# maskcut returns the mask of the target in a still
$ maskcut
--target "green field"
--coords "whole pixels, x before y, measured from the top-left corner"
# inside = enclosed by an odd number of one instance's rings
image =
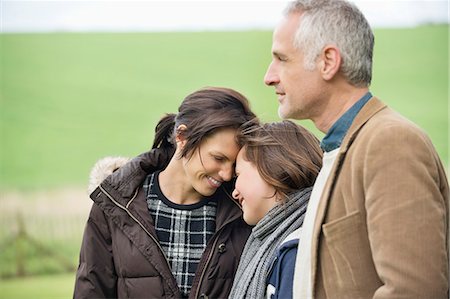
[[[1,152],[0,163],[0,188],[28,190],[67,186],[85,186],[90,168],[96,160],[107,155],[135,156],[151,147],[155,123],[166,112],[174,112],[185,95],[203,86],[225,86],[235,88],[247,96],[257,114],[265,121],[278,120],[276,99],[273,89],[263,85],[263,76],[270,61],[271,31],[249,31],[245,32],[149,33],[96,34],[92,33],[24,34],[0,34],[1,69],[0,88],[1,92],[0,121]],[[388,104],[421,126],[429,133],[444,163],[448,162],[448,26],[429,26],[410,29],[380,29],[375,31],[376,40],[374,72],[372,91]],[[322,137],[309,121],[300,122]]]
[[[73,294],[75,275],[73,274],[63,274],[59,275],[50,275],[17,279],[0,280],[0,299],[54,299],[71,298]]]

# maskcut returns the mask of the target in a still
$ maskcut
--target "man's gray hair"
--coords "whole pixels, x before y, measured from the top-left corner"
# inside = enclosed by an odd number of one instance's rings
[[[333,44],[339,49],[342,59],[341,71],[350,84],[359,87],[366,87],[370,85],[372,76],[372,62],[374,42],[374,38],[373,33],[366,19],[359,9],[353,4],[344,0],[298,0],[289,4],[284,11],[285,16],[298,12],[302,13],[299,27],[296,32],[294,46],[303,51],[305,58],[305,67],[311,71],[315,66],[315,62],[323,48],[327,45]]]

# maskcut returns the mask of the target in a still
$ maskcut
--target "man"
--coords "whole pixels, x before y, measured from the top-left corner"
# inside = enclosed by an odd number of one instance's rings
[[[323,167],[315,183],[300,237],[294,277],[294,298],[448,298],[449,276],[448,234],[449,212],[449,187],[443,166],[430,140],[421,129],[389,108],[368,91],[371,78],[374,37],[367,20],[353,4],[339,0],[300,1],[289,4],[282,21],[273,33],[272,60],[265,76],[265,83],[274,87],[279,101],[279,114],[281,118],[311,119],[319,130],[327,134],[320,144],[324,150]]]

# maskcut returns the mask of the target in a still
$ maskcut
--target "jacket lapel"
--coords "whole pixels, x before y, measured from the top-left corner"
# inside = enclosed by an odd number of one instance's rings
[[[367,102],[355,118],[342,143],[340,149],[330,173],[321,196],[315,220],[312,238],[311,269],[312,293],[314,298],[315,292],[316,279],[318,263],[318,251],[319,241],[321,234],[321,229],[326,215],[327,209],[335,184],[348,150],[358,134],[358,133],[367,121],[374,115],[387,106],[375,97]]]

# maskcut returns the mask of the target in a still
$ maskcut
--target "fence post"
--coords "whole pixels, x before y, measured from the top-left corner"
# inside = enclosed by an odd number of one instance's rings
[[[22,214],[18,212],[16,215],[16,219],[17,223],[18,231],[14,241],[16,249],[16,274],[18,277],[22,277],[26,275],[25,266],[25,259],[24,244],[20,241],[26,239],[27,235]]]

